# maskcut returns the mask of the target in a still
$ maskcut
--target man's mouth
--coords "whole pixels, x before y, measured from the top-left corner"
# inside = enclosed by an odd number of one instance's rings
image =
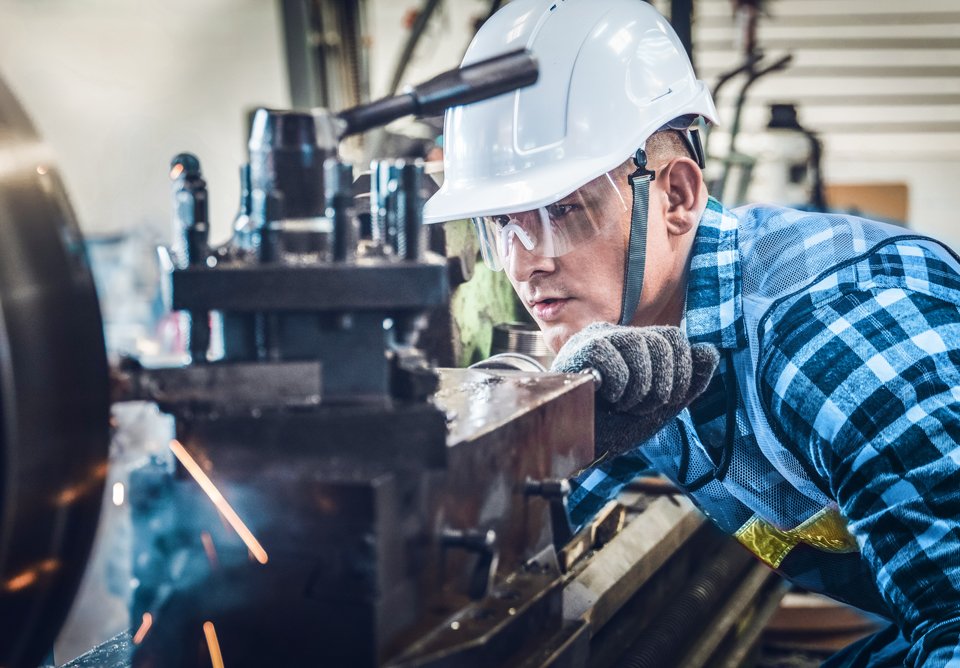
[[[535,301],[532,305],[532,310],[536,318],[543,322],[549,322],[559,318],[564,308],[570,300],[567,298],[546,298]]]

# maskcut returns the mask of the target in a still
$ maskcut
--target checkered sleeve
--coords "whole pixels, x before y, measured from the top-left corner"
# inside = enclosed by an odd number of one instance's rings
[[[889,608],[911,646],[906,665],[927,666],[960,665],[960,307],[960,278],[930,255],[894,246],[865,261],[861,274],[869,277],[822,300],[808,294],[780,312],[775,322],[765,322],[757,387],[774,431],[838,503]]]
[[[653,473],[647,459],[642,455],[639,446],[633,450],[616,457],[600,462],[581,472],[570,480],[571,492],[568,498],[568,515],[574,529],[579,530],[610,500],[615,498],[623,488],[638,476]]]

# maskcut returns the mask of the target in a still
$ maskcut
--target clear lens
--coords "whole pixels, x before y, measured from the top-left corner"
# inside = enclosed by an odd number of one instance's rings
[[[590,243],[597,238],[620,228],[620,222],[628,208],[627,200],[615,183],[614,172],[607,172],[555,203],[524,212],[474,218],[481,246],[481,254],[486,264],[495,271],[502,270],[514,253],[526,252],[542,257],[559,257]]]

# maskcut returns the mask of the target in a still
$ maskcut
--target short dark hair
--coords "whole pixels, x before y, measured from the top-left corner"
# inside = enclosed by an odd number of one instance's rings
[[[655,168],[676,157],[686,157],[698,161],[688,143],[679,130],[665,129],[656,132],[646,140],[644,148],[648,158],[647,167]],[[624,180],[637,169],[632,155],[616,168],[616,177],[619,184],[621,176]]]
[[[697,161],[697,157],[684,137],[679,130],[665,129],[656,132],[647,139],[645,146],[649,166],[659,165],[677,157],[686,157]]]

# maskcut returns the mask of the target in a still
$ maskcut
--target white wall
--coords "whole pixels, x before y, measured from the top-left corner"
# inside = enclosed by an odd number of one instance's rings
[[[236,168],[244,159],[244,109],[256,105],[289,106],[277,3],[260,0],[168,0],[161,2],[126,0],[0,0],[0,72],[58,157],[58,162],[83,229],[88,235],[117,232],[138,224],[154,226],[166,233],[170,216],[168,168],[171,156],[187,149],[200,157],[210,188],[214,238],[226,236],[240,196]]]
[[[907,185],[909,201],[908,212],[909,226],[915,231],[940,239],[956,251],[960,251],[960,226],[958,222],[958,192],[957,185],[960,180],[960,146],[955,146],[955,159],[901,160],[896,158],[896,149],[892,148],[890,160],[870,160],[842,159],[828,160],[825,165],[825,174],[831,183],[902,182]]]

